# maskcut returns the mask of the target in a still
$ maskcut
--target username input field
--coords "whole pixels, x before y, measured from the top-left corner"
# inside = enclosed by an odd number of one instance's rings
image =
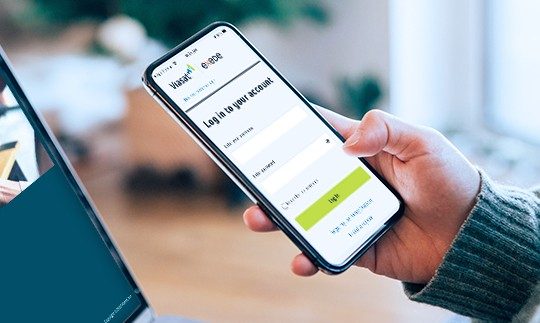
[[[271,174],[263,181],[261,185],[268,193],[272,194],[278,191],[286,185],[309,166],[319,159],[337,144],[335,139],[333,139],[329,134],[324,134],[318,138],[298,154]]]
[[[239,164],[245,164],[263,150],[301,122],[307,115],[305,111],[298,106],[294,106],[293,108],[284,114],[249,140],[242,145],[231,154],[234,160]]]

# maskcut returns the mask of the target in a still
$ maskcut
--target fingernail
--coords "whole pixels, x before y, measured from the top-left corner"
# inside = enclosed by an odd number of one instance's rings
[[[344,149],[347,149],[351,147],[356,145],[359,141],[360,140],[360,136],[357,131],[352,136],[347,139],[343,146]]]

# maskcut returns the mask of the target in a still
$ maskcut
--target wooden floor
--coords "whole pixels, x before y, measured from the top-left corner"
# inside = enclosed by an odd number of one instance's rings
[[[354,268],[342,275],[332,277],[321,274],[311,278],[294,277],[289,270],[289,260],[298,251],[281,233],[255,234],[244,228],[241,218],[241,209],[233,211],[227,209],[223,201],[209,197],[154,196],[150,194],[136,197],[129,196],[121,189],[119,176],[113,172],[96,176],[82,175],[83,179],[119,246],[128,261],[149,301],[159,314],[175,314],[206,321],[221,322],[284,322],[291,321],[314,322],[346,321],[365,322],[446,322],[453,314],[436,308],[407,301],[398,282],[377,276],[363,269]]]

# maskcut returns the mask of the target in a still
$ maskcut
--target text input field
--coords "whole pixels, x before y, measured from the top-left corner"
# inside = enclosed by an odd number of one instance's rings
[[[231,154],[235,161],[239,164],[244,164],[250,160],[282,136],[301,122],[306,116],[306,112],[298,106],[294,107],[242,145]]]
[[[324,134],[308,146],[298,154],[274,172],[262,182],[262,186],[268,193],[273,194],[282,188],[309,166],[319,159],[337,144],[328,134]]]

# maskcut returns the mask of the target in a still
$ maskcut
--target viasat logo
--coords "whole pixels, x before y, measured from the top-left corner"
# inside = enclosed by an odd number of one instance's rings
[[[174,89],[176,89],[178,88],[192,79],[191,75],[195,70],[195,68],[189,64],[187,64],[186,72],[179,78],[176,80],[168,84]]]

